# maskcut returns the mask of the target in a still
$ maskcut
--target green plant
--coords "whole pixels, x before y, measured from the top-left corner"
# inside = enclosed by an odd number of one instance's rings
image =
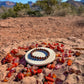
[[[31,10],[30,9],[29,4],[16,3],[17,4],[13,7],[14,11],[18,12],[19,11],[23,9]]]
[[[44,11],[45,11],[45,13],[49,15],[50,13],[51,15],[52,10],[52,6],[57,5],[58,4],[58,0],[38,0],[36,4],[38,6]]]
[[[44,16],[39,12],[41,11],[28,11],[28,15],[31,16],[35,17],[39,17]]]
[[[6,19],[8,17],[16,17],[17,15],[15,11],[14,11],[11,7],[8,11],[3,13],[1,17],[4,19]]]

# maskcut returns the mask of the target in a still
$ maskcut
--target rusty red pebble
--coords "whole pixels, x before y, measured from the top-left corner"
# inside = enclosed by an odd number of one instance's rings
[[[38,43],[34,46],[38,47]]]
[[[38,73],[42,73],[42,69],[38,69],[37,72]]]
[[[63,53],[64,51],[64,49],[59,50]]]
[[[20,80],[24,78],[24,74],[20,72],[19,74],[18,72],[17,78]]]
[[[36,70],[32,69],[31,72],[34,76],[37,72]]]
[[[16,67],[20,64],[17,63],[14,63],[13,66]]]
[[[10,51],[12,52],[10,53],[15,54],[19,52],[19,49],[14,49]]]
[[[72,64],[72,60],[69,59],[67,63],[68,66],[71,66]]]
[[[1,63],[4,64],[6,63],[6,59],[4,59],[6,58],[2,59]]]
[[[54,84],[55,83],[49,81],[46,83],[50,84]]]
[[[62,53],[61,63],[64,63],[65,61],[64,55]]]
[[[55,49],[55,46],[51,45],[50,47],[51,49]]]
[[[6,77],[10,78],[12,75],[11,71],[10,73],[9,71]]]
[[[55,68],[55,64],[51,64],[50,69],[54,69]]]
[[[2,82],[8,82],[8,78],[6,76],[3,81],[2,79]]]
[[[52,44],[55,46],[60,45],[57,43]]]
[[[12,64],[17,63],[19,64],[19,59],[20,61],[19,57],[15,57],[17,58],[14,58]]]
[[[69,49],[69,53],[72,53],[71,49],[70,51]]]
[[[9,53],[8,53],[5,58],[6,62],[9,63],[15,58]]]
[[[45,79],[48,81],[54,82],[54,79],[50,77],[46,76],[45,75]]]
[[[45,42],[40,43],[46,45],[48,44]]]
[[[60,51],[62,49],[58,46],[57,45],[57,50]]]
[[[61,47],[64,47],[63,43],[62,45],[61,43]]]
[[[49,82],[44,82],[44,84],[55,84],[53,82],[47,81]]]
[[[52,44],[48,43],[49,46],[52,46],[50,45]]]
[[[48,64],[47,67],[48,68],[50,69],[51,65],[52,64]]]
[[[81,55],[81,53],[77,51],[76,50],[75,56],[77,57]]]
[[[16,66],[12,64],[12,65],[7,68],[7,72],[8,71],[15,67]]]
[[[52,77],[52,74],[50,73],[46,76],[51,77]]]
[[[49,84],[46,82],[44,82],[44,84]]]

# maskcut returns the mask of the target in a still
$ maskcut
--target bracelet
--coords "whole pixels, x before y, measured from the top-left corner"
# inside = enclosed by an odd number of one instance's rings
[[[50,56],[50,54],[47,50],[43,49],[36,49],[32,51],[31,50],[31,54],[30,52],[32,58],[45,60],[46,59]],[[41,51],[39,50],[43,51],[47,52],[47,53],[46,57],[37,57],[32,54],[36,51]]]

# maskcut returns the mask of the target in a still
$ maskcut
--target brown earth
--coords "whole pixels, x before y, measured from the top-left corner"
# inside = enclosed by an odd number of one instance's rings
[[[38,42],[39,43],[43,41],[44,43],[44,41],[48,43],[49,42],[57,42],[65,44],[65,48],[68,49],[75,47],[77,47],[84,48],[84,17],[80,17],[76,16],[74,17],[71,16],[67,17],[34,17],[14,18],[9,18],[5,20],[0,20],[0,59],[1,59],[9,52],[11,48],[16,47],[20,45],[27,45],[28,43],[30,44]],[[74,62],[72,66],[70,67],[65,67],[57,71],[56,72],[56,73],[64,82],[60,84],[84,84],[84,50],[80,50],[81,54],[82,53],[80,57],[76,58],[73,57],[71,58]],[[32,77],[25,78],[21,81],[17,83],[13,81],[13,79],[15,76],[11,78],[12,79],[8,81],[10,82],[4,83],[7,84],[28,84],[26,83],[33,84],[38,84],[36,83],[35,83],[37,79],[34,77],[30,78]],[[81,71],[81,75],[71,74],[70,73],[66,79],[64,75],[63,76],[63,72],[67,69],[65,68],[69,69],[70,68],[74,68]],[[1,61],[0,64],[0,79],[0,84],[4,84],[1,82],[6,74],[8,72],[5,72],[7,67],[7,63],[6,65],[1,65]],[[24,67],[20,65],[20,66],[16,67],[20,70]],[[47,68],[46,70],[44,70],[46,74],[49,72]],[[37,83],[40,84],[44,84],[42,83]],[[40,74],[41,76],[42,78],[42,74]],[[34,81],[30,81],[30,79],[32,80]],[[56,83],[59,84],[61,83]],[[41,80],[40,82],[42,82]],[[54,84],[56,84],[55,82]],[[38,77],[39,79],[39,76]]]
[[[9,18],[5,20],[0,20],[0,46],[3,46],[4,43],[5,45],[9,43],[10,42],[14,42],[12,43],[17,42],[24,41],[34,39],[52,38],[58,38],[62,37],[66,38],[72,36],[79,38],[84,40],[84,17],[70,16],[68,17],[31,17],[15,18]]]

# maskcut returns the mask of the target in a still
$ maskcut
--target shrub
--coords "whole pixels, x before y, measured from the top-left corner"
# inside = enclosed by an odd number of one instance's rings
[[[3,13],[1,17],[4,19],[8,18],[9,17],[16,17],[17,15],[17,14],[11,7],[7,12]]]
[[[40,12],[41,11],[29,11],[28,14],[30,16],[36,17],[40,17],[43,16]]]

